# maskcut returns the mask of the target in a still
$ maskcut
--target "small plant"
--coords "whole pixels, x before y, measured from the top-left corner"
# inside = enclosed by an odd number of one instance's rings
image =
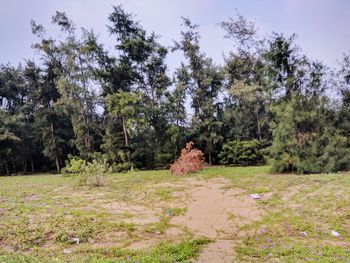
[[[80,174],[81,175],[80,184],[83,185],[92,186],[97,187],[105,185],[107,175],[111,172],[110,168],[106,162],[107,161],[103,161],[93,160],[92,162],[88,163],[84,163],[82,170]]]
[[[118,173],[125,172],[133,170],[133,168],[134,164],[131,162],[123,162],[121,163],[114,163],[111,165],[111,169],[113,173]]]
[[[94,235],[97,227],[94,221],[92,220],[93,218],[88,216],[84,216],[79,214],[80,215],[75,215],[75,217],[71,219],[57,217],[55,222],[59,222],[59,228],[57,228],[57,232],[55,235],[55,241],[58,243],[74,244],[83,243],[87,243]]]
[[[226,165],[239,165],[243,166],[254,165],[259,165],[264,163],[264,158],[262,148],[260,143],[256,140],[249,141],[229,141],[223,145],[222,150],[218,156],[221,164]]]
[[[158,197],[163,201],[166,201],[170,199],[171,197],[171,191],[170,189],[158,188],[155,192]]]
[[[68,155],[68,160],[66,160],[66,165],[61,171],[63,176],[69,176],[73,174],[79,174],[82,170],[83,164],[84,166],[85,161],[76,156],[70,155]]]
[[[192,172],[198,171],[202,169],[203,169],[204,165],[203,152],[199,150],[194,148],[194,144],[192,141],[188,143],[186,143],[186,148],[182,149],[180,157],[171,166],[171,173],[175,174],[182,175]]]

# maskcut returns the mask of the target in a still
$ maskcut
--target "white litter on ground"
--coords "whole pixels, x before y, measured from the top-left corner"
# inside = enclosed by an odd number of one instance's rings
[[[63,249],[63,254],[65,254],[66,255],[71,253],[71,250],[67,249]]]
[[[254,194],[250,194],[249,197],[251,197],[253,199],[260,199],[261,197],[259,194],[255,193]]]
[[[339,237],[340,235],[337,231],[333,230],[331,230],[331,234],[335,237]]]
[[[307,232],[303,231],[305,232],[300,232],[300,235],[304,236],[308,236]]]

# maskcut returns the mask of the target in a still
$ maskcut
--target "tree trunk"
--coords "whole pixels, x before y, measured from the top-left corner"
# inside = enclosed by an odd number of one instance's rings
[[[122,117],[122,123],[123,131],[124,135],[125,145],[127,149],[126,150],[126,160],[129,161],[130,159],[130,155],[128,147],[128,137],[126,125],[125,118],[124,114]]]
[[[87,131],[86,146],[89,153],[92,152],[91,141],[89,128],[86,124]]]
[[[213,164],[212,163],[212,160],[211,151],[209,151],[208,156],[209,165]]]
[[[34,173],[35,172],[34,163],[33,158],[32,160],[32,156],[30,156],[31,172]]]
[[[14,161],[12,161],[13,171],[14,169],[14,173],[15,175],[17,171],[16,170],[16,166]]]
[[[60,162],[57,152],[57,147],[54,136],[54,126],[52,120],[50,120],[51,134],[52,139],[54,143],[54,148],[56,153],[55,156],[55,160],[57,173],[60,173]]]
[[[259,141],[261,142],[262,141],[261,134],[260,120],[259,117],[258,108],[256,112],[257,116],[257,126]]]
[[[5,165],[6,175],[9,176],[10,176],[10,171],[9,166],[7,161],[6,160]]]
[[[125,144],[125,146],[128,146],[128,138],[126,125],[125,120],[124,114],[122,117],[122,124],[124,136]]]
[[[27,172],[27,162],[26,158],[23,162],[23,173],[26,174]]]
[[[58,157],[56,155],[56,167],[57,173],[60,173],[60,161]]]

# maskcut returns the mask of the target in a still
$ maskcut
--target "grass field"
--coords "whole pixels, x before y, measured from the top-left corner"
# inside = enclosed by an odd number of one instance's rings
[[[273,175],[268,173],[269,167],[218,167],[209,167],[198,173],[181,177],[172,175],[167,171],[149,171],[110,175],[106,186],[95,188],[77,186],[78,178],[55,175],[0,177],[0,262],[191,262],[220,253],[224,246],[220,245],[223,240],[228,244],[223,253],[229,254],[224,260],[235,262],[350,262],[350,173],[310,175]],[[216,197],[222,199],[223,218],[216,218],[221,228],[205,225],[199,228],[201,216],[215,216]],[[249,197],[251,193],[261,194],[261,199],[255,201]],[[205,206],[208,201],[208,211],[201,211],[201,205]],[[339,236],[332,235],[331,230],[338,232]],[[218,244],[219,249],[216,253],[214,244]],[[212,227],[215,231],[210,232],[208,228]],[[197,221],[190,221],[197,216]],[[210,202],[214,204],[211,209]]]

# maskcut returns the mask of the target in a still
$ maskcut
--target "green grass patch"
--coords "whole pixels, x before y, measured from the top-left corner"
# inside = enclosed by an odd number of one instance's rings
[[[190,262],[190,259],[197,257],[202,247],[209,243],[211,241],[206,238],[198,238],[200,239],[188,240],[184,240],[176,244],[165,242],[159,244],[151,250],[143,251],[145,250],[130,250],[113,247],[109,248],[100,248],[82,247],[74,252],[76,253],[69,258],[69,262],[83,263],[110,263],[119,262],[148,263],[167,262],[171,263],[176,262]],[[57,262],[59,263],[68,261],[68,258],[57,254],[55,258],[49,258],[34,256],[30,256],[19,253],[3,253],[0,257],[0,262],[9,263],[26,263]]]

